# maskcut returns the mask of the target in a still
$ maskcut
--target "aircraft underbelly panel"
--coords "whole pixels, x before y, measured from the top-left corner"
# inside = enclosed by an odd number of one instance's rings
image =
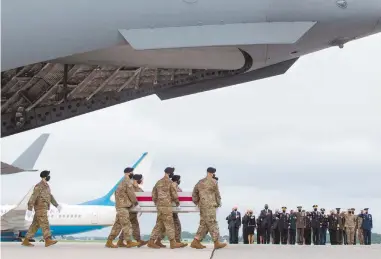
[[[241,68],[245,63],[245,59],[240,50],[235,47],[211,47],[191,48],[171,49],[149,50],[134,50],[131,46],[126,44],[100,50],[70,56],[51,61],[51,62],[74,64],[101,65],[114,65],[135,67],[168,68],[199,69],[221,69],[232,70]]]
[[[120,33],[133,48],[138,50],[155,49],[178,48],[200,47],[207,46],[228,46],[241,45],[264,44],[292,44],[296,42],[309,30],[314,26],[316,22],[310,21],[304,22],[269,22],[247,23],[226,24],[212,25],[190,26],[175,27],[155,28],[131,29],[119,29]]]

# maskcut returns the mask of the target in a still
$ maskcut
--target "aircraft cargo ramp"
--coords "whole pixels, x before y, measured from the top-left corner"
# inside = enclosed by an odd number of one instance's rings
[[[260,79],[285,73],[294,63],[297,58],[251,71],[253,60],[246,52],[242,51],[245,62],[241,69],[229,70],[203,69],[180,69],[137,67],[128,67],[106,66],[52,63],[38,63],[1,72],[1,138],[98,110],[147,96],[155,94],[162,100],[169,99],[215,89],[227,86]]]
[[[104,243],[68,243],[60,242],[55,245],[47,248],[44,247],[44,243],[35,243],[36,247],[23,247],[18,243],[2,243],[2,259],[28,258],[51,259],[51,258],[60,259],[81,259],[86,258],[90,259],[115,258],[138,258],[143,259],[158,258],[205,259],[228,259],[237,257],[242,258],[273,258],[292,259],[307,258],[311,259],[334,258],[359,259],[359,258],[376,259],[380,259],[381,249],[381,245],[363,246],[306,246],[274,245],[229,245],[225,248],[213,251],[213,245],[208,245],[207,249],[198,250],[188,247],[177,249],[161,248],[163,249],[151,249],[146,247],[138,248],[120,248],[112,249],[104,247]]]

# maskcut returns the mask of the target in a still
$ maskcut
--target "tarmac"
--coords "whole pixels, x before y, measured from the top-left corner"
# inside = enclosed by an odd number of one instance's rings
[[[117,248],[115,249],[105,248],[103,243],[70,243],[60,242],[50,247],[45,248],[44,243],[36,242],[34,247],[24,247],[19,243],[1,243],[1,259],[22,259],[27,258],[50,259],[81,259],[86,258],[103,259],[122,258],[127,255],[131,258],[148,259],[152,258],[167,259],[177,258],[186,259],[230,259],[238,256],[241,258],[271,258],[294,259],[303,258],[314,259],[331,258],[360,259],[364,258],[369,259],[381,259],[381,245],[362,246],[358,245],[354,246],[322,246],[258,245],[245,245],[241,244],[235,245],[229,245],[225,248],[217,250],[213,250],[213,245],[207,245],[207,248],[200,250],[193,249],[189,247],[178,249],[171,249],[167,248],[157,249],[151,249],[147,247],[135,248]]]

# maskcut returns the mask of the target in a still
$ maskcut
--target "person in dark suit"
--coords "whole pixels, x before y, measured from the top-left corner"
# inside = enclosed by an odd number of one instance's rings
[[[245,215],[244,215],[242,219],[243,233],[243,240],[244,244],[249,244],[248,234],[247,229],[248,231],[249,215],[250,211],[248,210]]]
[[[234,207],[232,211],[228,217],[226,218],[228,221],[229,234],[230,244],[238,244],[238,237],[239,229],[241,225],[241,213],[239,212],[237,207]]]
[[[257,244],[263,244],[264,242],[263,234],[262,225],[261,219],[259,216],[256,221],[257,229]]]
[[[261,222],[261,228],[263,235],[264,243],[266,244],[270,244],[271,230],[272,225],[273,221],[273,215],[272,210],[269,209],[268,204],[265,204],[264,209],[265,210],[262,210],[259,217]]]
[[[256,218],[253,212],[253,210],[249,210],[248,220],[247,231],[248,238],[249,244],[253,244],[254,242],[254,233],[256,225]]]
[[[364,245],[371,245],[371,231],[373,227],[372,216],[372,215],[368,213],[369,208],[364,208],[364,212],[365,212],[362,217],[363,217],[362,228],[363,228],[364,240]]]
[[[275,213],[273,215],[272,226],[271,230],[272,230],[271,234],[272,240],[272,244],[280,244],[280,236],[279,221],[280,213],[278,209],[276,209]]]
[[[329,229],[330,241],[331,245],[337,245],[337,234],[339,227],[338,220],[338,216],[336,215],[334,210],[331,210],[331,214],[328,218],[329,225]]]

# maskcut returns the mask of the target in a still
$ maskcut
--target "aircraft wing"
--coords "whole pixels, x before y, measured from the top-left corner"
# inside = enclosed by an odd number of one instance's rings
[[[23,230],[27,229],[30,223],[30,222],[26,221],[26,218],[27,204],[33,192],[34,188],[34,187],[29,190],[29,191],[23,198],[18,205],[14,208],[10,210],[1,217],[1,231],[18,230]]]
[[[11,165],[4,162],[1,162],[1,175],[6,174],[12,174],[21,172],[32,171],[38,171],[37,169],[33,169],[33,168],[43,149],[50,135],[51,134],[43,134],[38,138],[19,156]]]

